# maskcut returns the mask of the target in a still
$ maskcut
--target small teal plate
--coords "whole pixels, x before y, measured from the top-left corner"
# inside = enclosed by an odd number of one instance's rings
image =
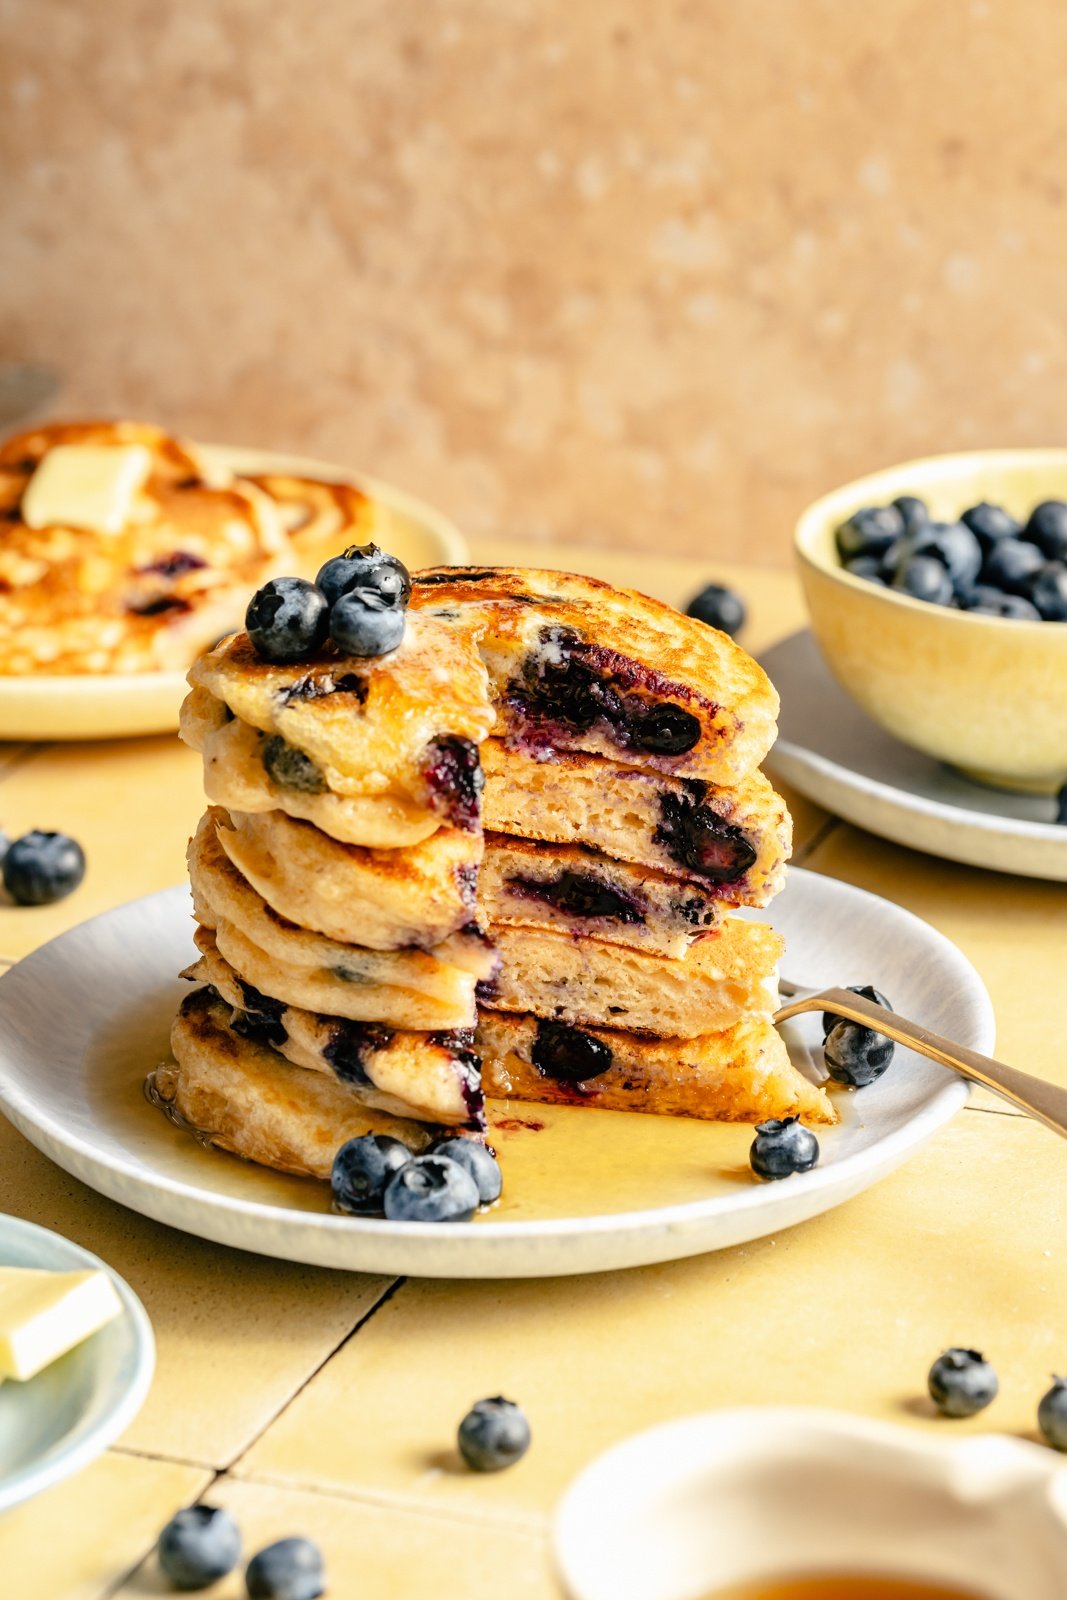
[[[139,1411],[151,1382],[155,1361],[154,1339],[147,1315],[132,1291],[106,1264],[77,1245],[48,1230],[10,1216],[0,1215],[0,1264],[66,1271],[101,1269],[109,1274],[122,1302],[123,1314],[25,1384],[12,1381],[0,1384],[0,1513],[86,1466],[113,1442]]]

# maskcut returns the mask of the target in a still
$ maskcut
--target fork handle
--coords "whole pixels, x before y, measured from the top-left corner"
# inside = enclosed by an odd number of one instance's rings
[[[946,1038],[846,989],[829,988],[815,995],[791,1001],[778,1010],[775,1020],[780,1022],[807,1011],[824,1011],[872,1027],[875,1031],[911,1048],[971,1081],[986,1088],[1067,1138],[1067,1090],[1008,1066]]]

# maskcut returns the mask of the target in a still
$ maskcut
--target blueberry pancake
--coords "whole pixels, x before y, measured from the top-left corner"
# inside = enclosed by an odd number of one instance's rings
[[[272,500],[247,480],[210,481],[191,446],[153,427],[131,421],[41,425],[0,445],[0,674],[68,674],[184,670],[197,652],[239,623],[251,589],[285,570],[288,542]]]
[[[239,873],[220,846],[212,818],[205,816],[189,846],[188,860],[195,915],[201,925],[214,930],[220,952],[247,982],[271,997],[306,1010],[401,1028],[432,1031],[472,1027],[475,1020],[474,992],[477,981],[491,981],[498,961],[487,939],[474,924],[449,937],[432,953],[410,949],[381,952],[343,943],[298,926],[271,909]]]
[[[528,926],[546,924],[578,937],[589,937],[646,950],[668,957],[683,957],[695,938],[721,921],[725,912],[711,888],[698,880],[673,877],[656,869],[616,860],[578,844],[562,845],[526,840],[504,834],[487,834],[479,885],[479,904],[489,923]]]
[[[718,785],[733,785],[758,766],[773,742],[779,699],[762,669],[729,637],[655,599],[584,576],[531,569],[436,568],[415,575],[411,606],[476,634],[498,713],[498,733],[513,747],[546,757],[554,750],[572,749]]]
[[[200,688],[193,688],[183,702],[180,725],[182,740],[203,755],[204,785],[208,800],[232,811],[251,813],[280,811],[313,824],[336,840],[375,849],[392,849],[416,846],[431,836],[443,821],[437,812],[395,794],[348,796],[331,793],[315,764],[276,735],[270,735],[235,718],[222,701]]]
[[[473,640],[430,617],[409,614],[401,645],[375,660],[342,656],[329,643],[305,660],[283,665],[261,659],[245,633],[234,635],[197,660],[188,676],[191,685],[208,690],[243,722],[283,741],[297,756],[280,749],[279,757],[298,767],[300,755],[309,759],[308,779],[341,796],[397,799],[431,812],[456,827],[477,829],[482,778],[476,748],[494,723],[485,674]]]
[[[482,840],[474,834],[445,826],[421,844],[406,850],[374,850],[338,842],[309,823],[289,818],[284,812],[256,813],[228,812],[213,806],[208,813],[215,825],[218,841],[234,866],[274,911],[295,924],[339,941],[376,950],[432,949],[473,919]]]
[[[679,779],[579,753],[563,752],[541,761],[492,737],[479,748],[485,779],[483,814],[485,828],[560,844],[586,844],[610,856],[697,880],[726,903],[765,906],[781,887],[793,838],[788,808],[761,772],[751,773],[734,789],[714,788],[699,780]]]
[[[360,1102],[387,1113],[448,1126],[482,1129],[484,1117],[479,1068],[471,1031],[418,1033],[311,1013],[270,998],[242,979],[219,953],[213,932],[199,927],[195,936],[200,957],[181,976],[210,986],[229,1009],[229,1026],[240,1035],[271,1047],[296,1066],[338,1078]]]
[[[337,1148],[347,1140],[371,1132],[398,1138],[417,1151],[429,1142],[431,1132],[424,1124],[395,1117],[361,1103],[346,1085],[327,1075],[295,1067],[268,1046],[234,1032],[229,1025],[229,1009],[206,988],[185,998],[171,1030],[171,1047],[175,1059],[158,1068],[153,1076],[154,1095],[174,1114],[212,1145],[274,1170],[328,1180]]]
[[[747,1018],[721,1032],[689,1038],[652,1039],[616,1029],[574,1027],[558,1022],[482,1009],[475,1044],[482,1057],[484,1092],[492,1097],[738,1122],[800,1116],[809,1122],[830,1123],[837,1119],[827,1094],[806,1080],[791,1062],[783,1042],[767,1018]]]
[[[495,979],[483,981],[478,996],[495,1009],[526,1013],[580,1025],[585,1023],[668,1037],[694,1037],[728,1028],[745,1016],[770,1017],[776,1005],[776,969],[782,948],[781,938],[768,926],[732,916],[691,946],[683,958],[676,959],[590,938],[578,939],[556,928],[490,925],[502,965]]]
[[[250,473],[245,478],[274,502],[282,527],[298,549],[303,545],[326,546],[338,551],[349,545],[369,543],[375,536],[378,515],[374,502],[353,484],[278,473],[262,474]]]

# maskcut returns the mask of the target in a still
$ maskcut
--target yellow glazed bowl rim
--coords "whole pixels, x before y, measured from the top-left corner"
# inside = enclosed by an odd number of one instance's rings
[[[946,453],[912,459],[852,480],[818,498],[801,513],[794,531],[794,550],[799,561],[839,582],[846,589],[857,591],[890,607],[899,607],[940,619],[941,626],[978,630],[1013,629],[1017,635],[1034,637],[1043,630],[1067,627],[1066,623],[997,617],[936,605],[850,574],[839,562],[833,535],[838,525],[863,506],[887,504],[900,494],[928,492],[932,484],[942,488],[958,477],[962,483],[969,481],[977,468],[1007,471],[1047,467],[1062,474],[1067,499],[1067,447],[1021,447]]]

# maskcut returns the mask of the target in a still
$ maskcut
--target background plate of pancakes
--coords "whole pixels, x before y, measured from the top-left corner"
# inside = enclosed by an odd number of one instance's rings
[[[81,925],[29,956],[0,981],[0,1108],[43,1153],[93,1188],[147,1216],[216,1242],[297,1262],[371,1272],[464,1278],[541,1276],[610,1270],[685,1257],[765,1236],[831,1209],[895,1169],[962,1106],[969,1092],[963,1081],[899,1046],[891,1069],[874,1086],[838,1097],[839,1123],[819,1130],[822,1156],[814,1171],[761,1185],[748,1168],[752,1127],[581,1107],[490,1101],[489,1137],[498,1153],[505,1183],[502,1201],[469,1223],[432,1225],[334,1215],[325,1183],[276,1173],[204,1147],[145,1103],[145,1077],[167,1061],[174,1010],[186,987],[175,974],[194,957],[187,891],[177,888],[133,902]],[[978,1050],[990,1052],[994,1042],[993,1008],[979,976],[961,952],[934,929],[897,906],[843,883],[793,868],[774,907],[774,924],[787,943],[786,976],[803,985],[874,982],[900,1011]],[[790,1042],[794,1060],[810,1073],[821,1035],[815,1016],[799,1020]]]
[[[352,485],[366,500],[357,525],[322,516],[307,532],[294,534],[294,543],[281,558],[278,570],[312,578],[322,562],[348,544],[375,540],[413,568],[465,561],[466,543],[452,523],[428,504],[376,478],[306,457],[197,443],[192,448],[212,479],[223,483],[235,478],[268,489],[272,480],[305,479],[315,488],[335,484]],[[180,705],[186,692],[185,674],[203,643],[195,641],[175,670],[0,673],[0,739],[71,740],[140,736],[177,730]],[[244,603],[216,629],[214,637],[242,624]],[[263,570],[247,583],[248,596],[271,572]]]

